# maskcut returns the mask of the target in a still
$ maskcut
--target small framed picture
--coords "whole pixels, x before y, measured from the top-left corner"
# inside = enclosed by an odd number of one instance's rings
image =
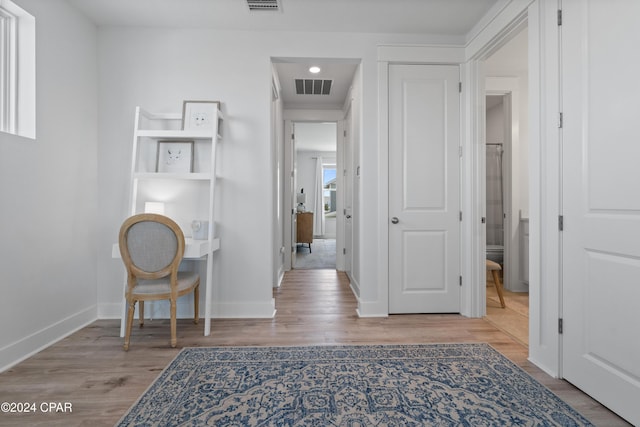
[[[188,173],[192,172],[193,166],[193,151],[194,141],[159,141],[158,144],[157,156],[156,171],[162,173]]]
[[[216,113],[219,103],[218,101],[184,101],[183,106],[182,122],[183,130],[209,130],[213,129],[213,122],[216,118]]]

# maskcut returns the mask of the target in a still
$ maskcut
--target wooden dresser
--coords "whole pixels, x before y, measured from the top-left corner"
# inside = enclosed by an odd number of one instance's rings
[[[296,232],[297,236],[297,243],[308,244],[311,253],[311,244],[313,241],[313,212],[302,212],[297,214],[297,228]]]

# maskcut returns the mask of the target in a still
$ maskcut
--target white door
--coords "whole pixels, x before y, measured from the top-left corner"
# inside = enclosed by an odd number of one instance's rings
[[[563,0],[562,48],[563,150],[563,294],[562,298],[563,320],[563,377],[635,425],[640,425],[640,142],[638,138],[638,123],[640,116],[640,57],[637,52],[640,41],[638,22],[640,3],[636,0]]]
[[[389,73],[389,313],[428,313],[460,311],[459,188],[459,70],[458,66],[390,65]]]
[[[353,224],[352,220],[353,214],[353,160],[351,136],[352,130],[352,110],[349,106],[344,122],[344,134],[342,147],[343,153],[343,176],[344,190],[343,194],[344,218],[344,271],[351,274],[352,258],[353,236]]]

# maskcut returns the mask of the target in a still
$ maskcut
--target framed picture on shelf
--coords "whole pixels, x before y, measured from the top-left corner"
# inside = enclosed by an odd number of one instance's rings
[[[160,173],[190,173],[193,169],[193,151],[194,141],[158,141],[156,171]]]
[[[216,110],[218,107],[219,101],[184,101],[183,103],[182,126],[183,130],[209,130],[213,129],[213,121],[216,117]]]

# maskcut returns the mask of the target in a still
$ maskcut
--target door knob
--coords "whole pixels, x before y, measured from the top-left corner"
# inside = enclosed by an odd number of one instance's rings
[[[349,219],[353,216],[350,215],[346,215],[346,218]]]
[[[399,223],[399,219],[397,217],[393,217],[391,220],[391,221],[393,224],[397,224]]]

